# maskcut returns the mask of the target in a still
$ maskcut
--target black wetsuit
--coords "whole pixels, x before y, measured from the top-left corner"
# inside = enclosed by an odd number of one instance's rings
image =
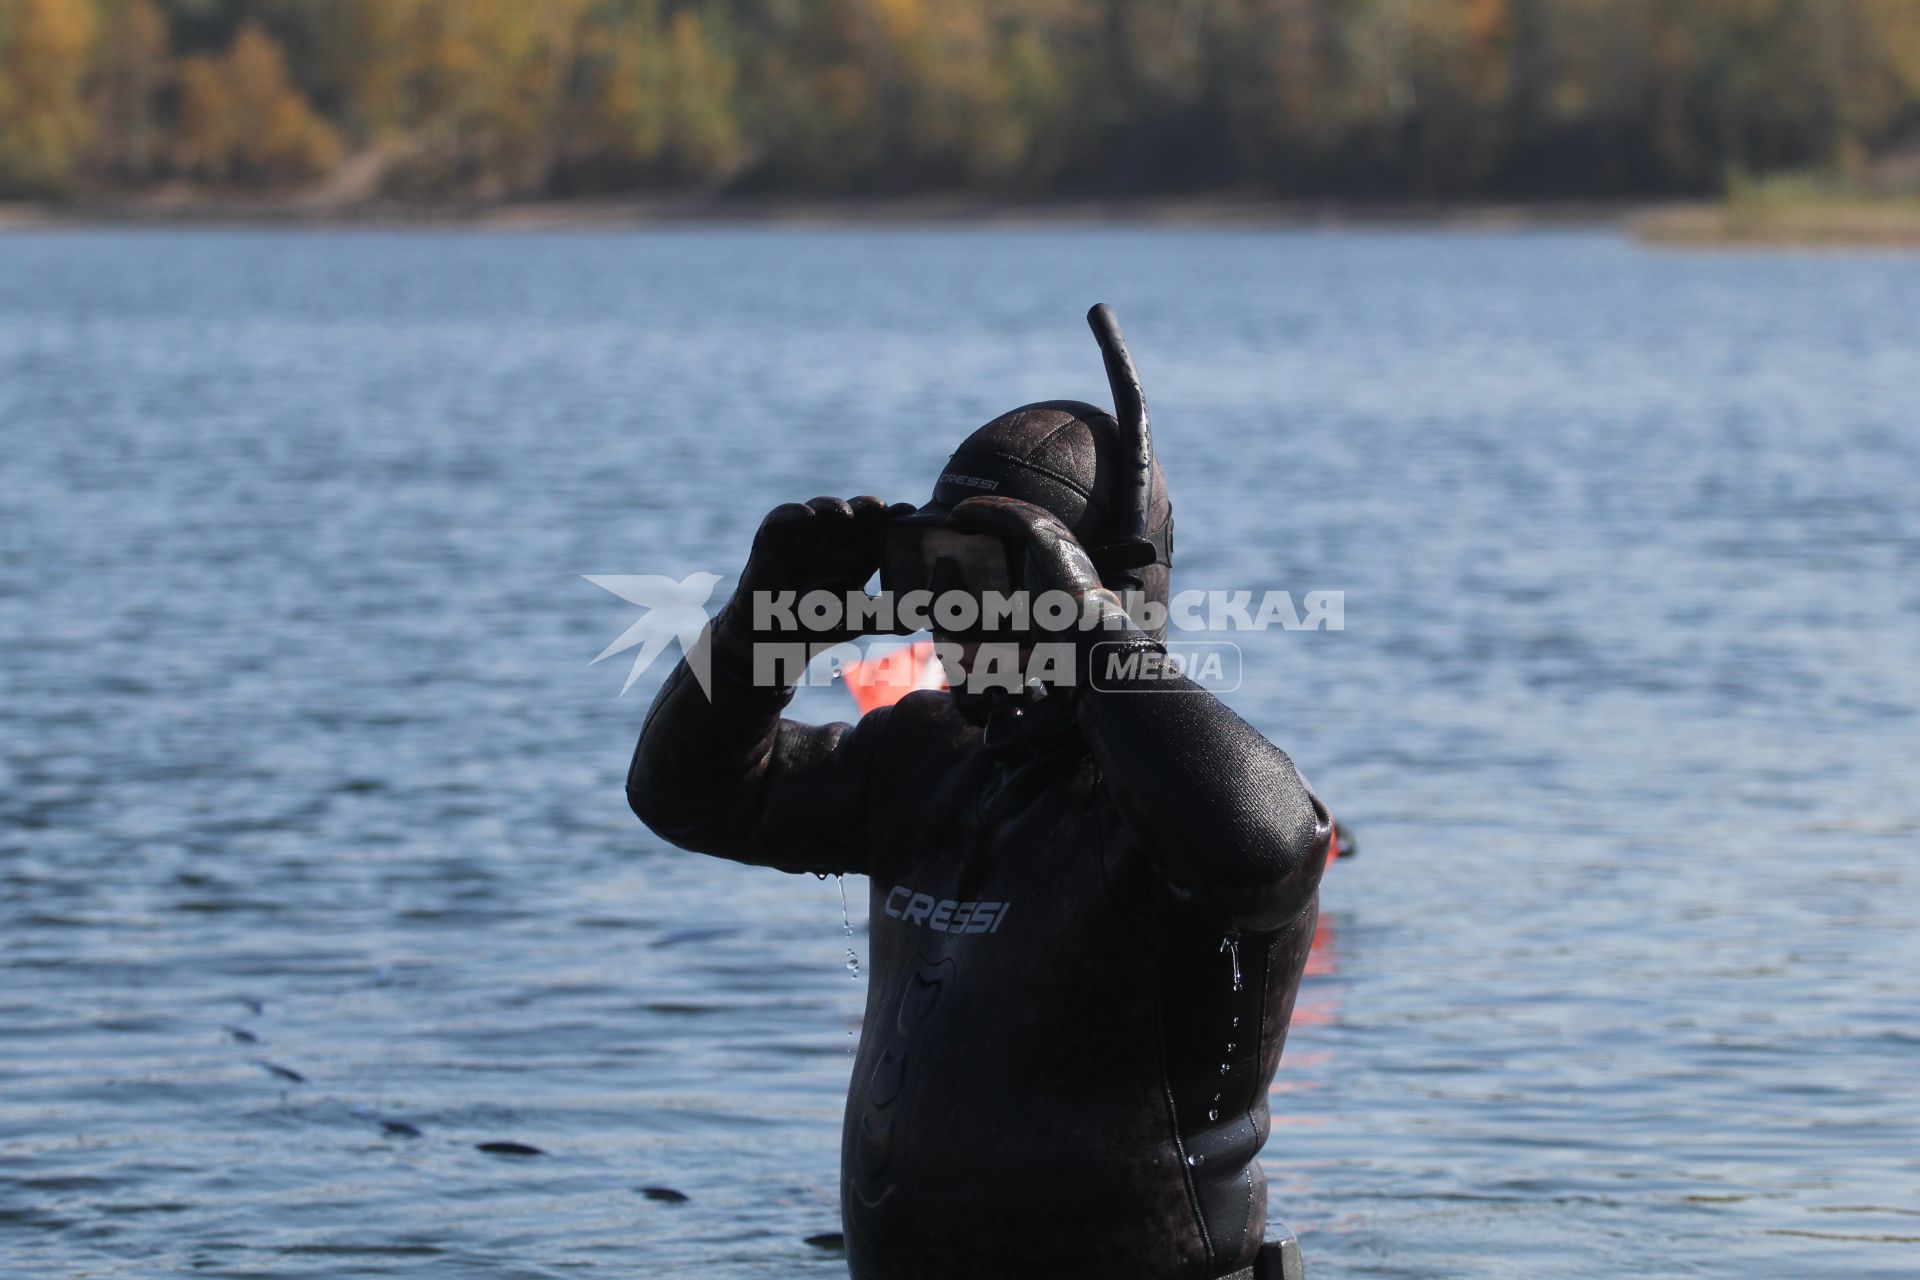
[[[944,1277],[1218,1277],[1251,1263],[1267,1216],[1265,1179],[1254,1158],[1269,1133],[1268,1095],[1313,932],[1330,821],[1286,756],[1206,692],[1086,690],[1045,700],[991,748],[951,694],[921,691],[849,725],[808,726],[779,718],[788,695],[749,684],[744,657],[719,646],[709,702],[682,663],[649,712],[627,781],[631,807],[659,835],[683,848],[783,870],[870,875],[871,984],[842,1134],[842,1199],[850,1272],[858,1280],[940,1280]]]

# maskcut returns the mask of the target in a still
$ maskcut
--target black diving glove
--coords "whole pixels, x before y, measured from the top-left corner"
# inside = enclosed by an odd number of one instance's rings
[[[1039,636],[1043,640],[1072,643],[1082,655],[1098,640],[1114,640],[1118,631],[1138,632],[1118,595],[1103,584],[1089,554],[1064,524],[1042,507],[1019,499],[984,495],[962,501],[953,508],[949,524],[958,531],[996,535],[1020,552],[1020,585],[1034,599],[1048,592],[1064,592],[1078,606],[1073,630]]]
[[[830,592],[844,604],[849,592],[860,592],[879,567],[882,551],[882,531],[888,521],[914,509],[909,503],[890,506],[875,496],[847,498],[818,497],[806,503],[785,503],[769,512],[756,532],[749,558],[732,598],[714,619],[713,634],[718,648],[737,656],[750,655],[752,644],[765,642],[825,646],[850,640],[865,630],[847,626],[844,608],[839,626],[825,630],[793,630],[782,624],[786,614],[798,618],[797,601],[816,589]],[[762,619],[769,624],[755,628],[754,601],[785,597],[779,618]]]

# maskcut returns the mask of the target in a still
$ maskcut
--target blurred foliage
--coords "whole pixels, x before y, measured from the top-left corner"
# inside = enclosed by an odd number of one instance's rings
[[[90,139],[95,122],[84,92],[95,43],[97,16],[91,4],[54,0],[7,0],[0,32],[0,184],[30,192],[54,190],[68,182]]]
[[[690,187],[844,193],[960,189],[1016,194],[1105,194],[1213,189],[1347,197],[1590,196],[1719,190],[1727,174],[1804,168],[1860,179],[1879,156],[1920,142],[1920,0],[0,0],[0,190],[16,194],[111,191],[178,177],[210,184],[287,184],[360,168],[389,193],[468,198]]]
[[[304,96],[289,82],[283,49],[254,21],[240,27],[229,50],[223,55],[198,54],[181,58],[174,70],[178,92],[176,159],[180,170],[216,181],[234,176],[265,179],[302,177],[327,171],[340,161],[342,147],[338,132],[316,114]],[[148,4],[148,0],[134,0],[134,8]]]

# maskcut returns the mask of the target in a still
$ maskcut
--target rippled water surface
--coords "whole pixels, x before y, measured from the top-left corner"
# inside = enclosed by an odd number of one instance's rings
[[[1249,636],[1239,708],[1297,758],[1364,847],[1328,875],[1325,936],[1276,1088],[1272,1196],[1319,1277],[1910,1276],[1920,1272],[1920,789],[1920,430],[1919,258],[1652,254],[1604,234],[670,230],[568,235],[61,231],[0,237],[0,1267],[10,1275],[823,1275],[844,1267],[802,1238],[836,1228],[837,1126],[862,988],[847,977],[837,886],[678,854],[631,819],[619,784],[657,668],[620,699],[625,659],[588,665],[634,612],[578,575],[735,571],[766,507],[827,491],[919,499],[961,433],[1022,400],[1105,394],[1081,312],[1102,297],[1118,306],[1142,363],[1178,508],[1184,586],[1346,591],[1345,632]],[[841,692],[803,694],[808,718],[847,715]],[[508,1140],[545,1156],[478,1152]]]

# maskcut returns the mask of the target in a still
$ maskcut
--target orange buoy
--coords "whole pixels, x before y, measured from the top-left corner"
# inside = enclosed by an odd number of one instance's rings
[[[923,689],[942,689],[946,687],[944,673],[935,653],[934,641],[918,640],[861,661],[847,664],[842,670],[845,682],[862,715],[878,708],[893,705],[908,693]]]

